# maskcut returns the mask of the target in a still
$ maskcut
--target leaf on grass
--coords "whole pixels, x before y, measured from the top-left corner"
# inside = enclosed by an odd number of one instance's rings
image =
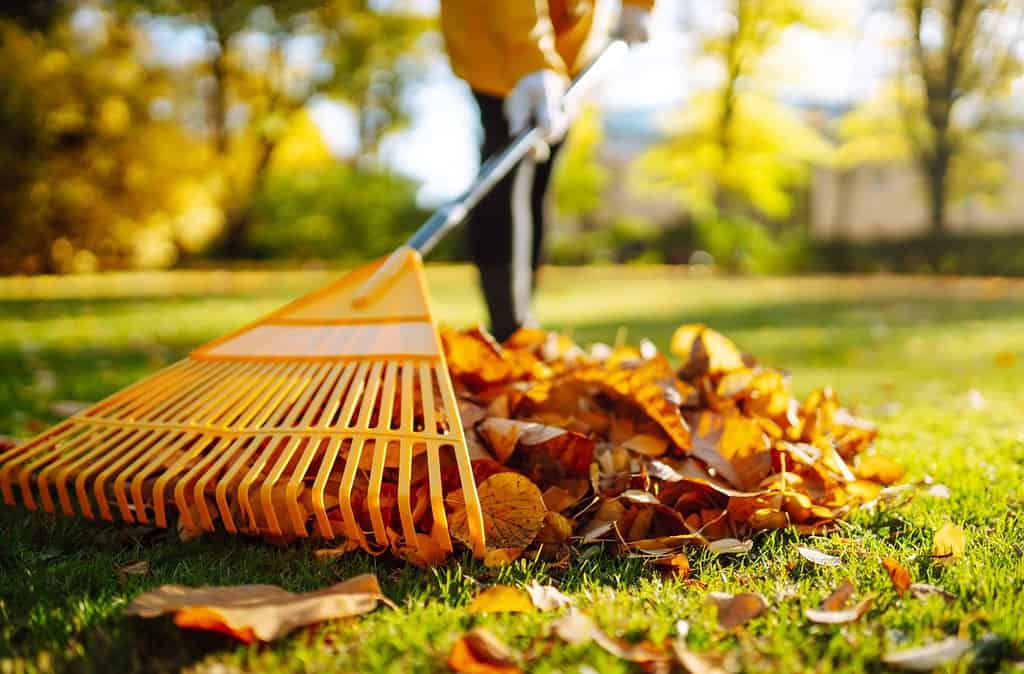
[[[683,579],[688,578],[691,572],[691,567],[688,559],[686,555],[682,553],[677,553],[657,558],[654,563],[661,571],[676,578]]]
[[[148,618],[174,612],[174,622],[180,627],[223,632],[247,643],[272,641],[296,628],[338,618],[358,616],[374,610],[380,603],[394,606],[382,593],[375,575],[364,574],[321,590],[298,594],[270,585],[251,585],[192,588],[170,584],[140,595],[127,607],[127,614]]]
[[[910,592],[917,598],[923,598],[934,595],[941,597],[948,601],[954,601],[957,596],[941,587],[935,585],[924,583],[914,583],[909,586]]]
[[[801,546],[797,546],[797,550],[801,557],[813,563],[819,565],[837,567],[842,565],[842,560],[838,557],[830,555],[810,547]]]
[[[852,607],[832,610],[818,609],[805,609],[805,616],[813,622],[824,624],[844,624],[854,622],[864,615],[873,603],[873,597],[866,597]]]
[[[550,622],[550,628],[557,637],[571,645],[581,645],[593,642],[609,653],[624,660],[637,663],[662,662],[669,660],[668,654],[645,643],[631,644],[622,642],[611,637],[584,614],[574,610]]]
[[[528,613],[536,611],[530,595],[520,589],[505,585],[494,585],[478,593],[467,607],[467,612],[471,614],[492,613]]]
[[[900,464],[890,457],[879,455],[861,457],[853,472],[858,478],[888,485],[895,483],[904,476],[905,470]]]
[[[767,608],[767,603],[761,595],[754,593],[741,593],[734,595],[721,592],[713,592],[708,595],[708,601],[716,605],[717,609],[717,617],[719,626],[725,629],[732,629],[743,625],[752,619],[762,614]]]
[[[115,570],[119,578],[122,582],[127,580],[128,576],[143,576],[148,574],[150,570],[150,565],[148,561],[144,560],[140,560],[120,567]]]
[[[448,657],[448,665],[455,672],[462,674],[518,674],[523,671],[515,662],[512,650],[489,631],[482,627],[476,627],[465,634],[454,643]]]
[[[852,581],[846,579],[827,597],[819,604],[819,609],[826,611],[836,611],[842,609],[852,595],[855,589]]]
[[[752,540],[741,541],[733,538],[723,538],[709,543],[707,547],[711,551],[717,554],[746,554],[752,550],[753,544]]]
[[[574,604],[574,600],[551,585],[541,585],[535,581],[531,581],[525,588],[534,606],[541,611],[551,611],[563,608]]]
[[[487,478],[477,487],[483,518],[487,549],[506,548],[525,548],[534,540],[544,523],[546,509],[539,488],[525,476],[512,472],[500,472]],[[452,535],[459,540],[467,543],[471,540],[463,497],[461,491],[450,493],[446,501],[451,509],[449,520]]]
[[[727,670],[713,662],[707,655],[691,651],[678,639],[672,643],[673,653],[675,658],[687,674],[728,674]]]
[[[485,553],[483,560],[484,565],[489,568],[499,568],[510,564],[516,560],[522,555],[524,548],[497,548],[495,549],[488,549]]]
[[[454,671],[465,674],[516,674],[522,671],[514,662],[512,653],[508,647],[484,628],[477,627],[461,637],[454,643],[448,658],[449,667]]]
[[[902,595],[911,587],[912,579],[908,570],[896,560],[892,558],[885,558],[882,563],[889,576],[893,586],[896,590],[898,594]]]
[[[946,564],[953,563],[962,556],[966,545],[965,533],[961,527],[948,521],[934,535],[932,555],[941,563]]]
[[[957,637],[949,638],[922,646],[889,653],[882,657],[882,661],[886,664],[899,669],[922,672],[930,671],[946,664],[956,661],[968,651],[972,644],[969,640]]]
[[[335,547],[325,548],[319,548],[314,551],[314,556],[318,559],[325,560],[338,558],[360,548],[358,541],[351,539],[347,539],[340,545]]]

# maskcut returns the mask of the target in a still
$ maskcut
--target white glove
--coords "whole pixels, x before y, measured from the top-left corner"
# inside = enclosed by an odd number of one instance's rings
[[[563,99],[567,86],[567,79],[553,70],[540,70],[529,74],[520,79],[504,101],[504,112],[509,125],[510,135],[514,137],[530,126],[531,120],[541,131],[544,143],[534,148],[533,154],[535,161],[546,161],[549,155],[548,144],[557,142],[563,138],[568,128],[568,115],[563,106]]]
[[[633,5],[625,4],[622,7],[618,26],[615,35],[630,45],[646,42],[649,37],[649,26],[650,14],[647,9]]]

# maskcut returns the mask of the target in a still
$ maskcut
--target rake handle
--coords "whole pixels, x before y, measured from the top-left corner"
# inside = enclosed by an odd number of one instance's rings
[[[540,129],[532,127],[523,131],[483,164],[475,181],[458,197],[435,211],[421,227],[378,268],[357,292],[352,301],[356,306],[365,305],[399,270],[409,254],[426,255],[452,229],[463,222],[480,200],[521,161],[542,138]],[[574,113],[582,99],[628,52],[628,46],[622,40],[614,40],[575,78],[566,91],[564,102],[566,110]]]

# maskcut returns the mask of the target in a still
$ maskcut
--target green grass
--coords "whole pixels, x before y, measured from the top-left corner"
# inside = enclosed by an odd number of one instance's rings
[[[278,549],[256,541],[211,535],[183,545],[172,535],[0,508],[0,672],[40,671],[339,672],[445,672],[444,658],[457,635],[475,624],[485,624],[514,647],[542,654],[528,666],[535,672],[638,671],[593,646],[541,648],[547,615],[468,616],[463,607],[478,587],[493,583],[554,582],[611,633],[630,640],[664,640],[679,617],[691,621],[690,648],[728,652],[731,664],[744,671],[882,672],[882,653],[960,632],[979,644],[953,671],[1017,671],[1008,655],[1024,641],[1024,401],[1024,284],[1002,281],[887,278],[706,279],[667,269],[550,270],[544,277],[538,311],[547,326],[570,331],[580,341],[613,340],[619,327],[627,325],[631,341],[648,336],[663,348],[677,323],[708,322],[771,365],[791,370],[797,395],[830,384],[848,405],[881,424],[880,450],[905,462],[911,482],[928,476],[952,490],[949,501],[920,494],[898,511],[858,513],[839,532],[803,541],[844,559],[842,568],[816,567],[796,555],[797,537],[782,531],[759,539],[751,555],[717,558],[697,551],[691,558],[698,584],[664,579],[642,562],[589,549],[562,570],[529,559],[497,572],[464,558],[427,572],[359,554],[329,562],[315,560],[313,542]],[[53,400],[96,400],[187,353],[188,349],[265,312],[328,276],[322,272],[283,276],[269,274],[236,287],[185,275],[154,277],[135,288],[129,276],[115,289],[57,280],[35,285],[29,300],[24,281],[0,281],[0,433],[22,438],[55,421]],[[299,632],[271,646],[241,646],[222,636],[177,630],[168,619],[145,621],[123,617],[123,608],[140,591],[163,584],[276,583],[294,591],[314,589],[364,571],[375,572],[399,608]],[[437,268],[429,273],[439,319],[461,326],[482,316],[472,274],[464,268]],[[856,583],[859,595],[876,594],[875,605],[859,623],[843,627],[813,626],[802,615],[846,576]],[[711,590],[763,592],[771,610],[734,635],[719,632],[704,597]],[[917,581],[935,583],[958,595],[955,600],[897,598],[879,561],[888,555],[904,561]],[[947,520],[963,525],[969,543],[963,560],[944,568],[928,560],[933,532]],[[119,581],[115,568],[143,558],[151,563],[151,574]],[[972,388],[982,395],[984,406],[968,404]],[[195,295],[204,286],[231,294]]]

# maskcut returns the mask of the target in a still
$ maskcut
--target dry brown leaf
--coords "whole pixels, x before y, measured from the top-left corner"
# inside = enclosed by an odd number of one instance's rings
[[[826,611],[836,611],[842,609],[852,595],[855,589],[852,581],[846,579],[827,597],[819,604],[819,609]]]
[[[512,650],[489,631],[482,627],[476,627],[465,634],[454,643],[447,660],[449,667],[455,672],[462,674],[518,674],[523,671],[515,662]]]
[[[358,541],[351,539],[345,539],[340,546],[328,548],[321,548],[314,551],[314,556],[318,559],[334,559],[345,555],[360,548]]]
[[[148,561],[144,560],[140,560],[120,567],[115,570],[118,576],[121,581],[126,581],[128,576],[141,576],[148,575],[150,570],[150,565]]]
[[[707,655],[691,651],[679,640],[673,641],[673,651],[676,659],[687,674],[729,674],[727,670],[713,662]]]
[[[680,553],[657,558],[654,563],[662,572],[675,578],[684,579],[688,578],[691,572],[691,568],[687,555]]]
[[[490,613],[530,613],[536,610],[529,594],[520,589],[505,585],[495,585],[481,591],[474,598],[467,607],[467,612],[471,614]]]
[[[622,446],[634,452],[650,457],[659,457],[665,454],[668,450],[670,444],[668,438],[656,436],[648,434],[638,434],[623,442]]]
[[[567,490],[557,485],[546,489],[543,494],[543,500],[546,507],[549,511],[560,512],[567,510],[576,504],[580,500]]]
[[[718,540],[710,542],[707,547],[708,549],[717,554],[746,554],[752,550],[753,544],[752,540],[741,541],[733,538],[723,538]]]
[[[669,655],[663,651],[646,644],[628,644],[612,638],[583,613],[573,610],[551,622],[549,627],[555,635],[567,643],[574,645],[580,645],[592,642],[596,643],[606,651],[624,660],[638,663],[663,662],[669,660]]]
[[[485,441],[496,459],[502,463],[506,463],[516,449],[523,427],[528,425],[521,422],[509,419],[491,417],[483,420],[476,427],[476,431]]]
[[[889,653],[882,657],[882,661],[889,666],[910,671],[926,672],[956,661],[966,653],[972,645],[969,640],[958,637],[950,637],[943,640],[922,646]]]
[[[899,595],[903,595],[911,586],[912,580],[910,573],[905,567],[896,560],[892,558],[885,558],[882,563],[890,578],[893,586]]]
[[[223,632],[247,643],[272,641],[299,627],[339,618],[358,616],[374,610],[380,603],[395,606],[382,594],[375,575],[365,574],[321,590],[298,594],[271,585],[251,585],[193,588],[169,584],[140,595],[127,607],[126,614],[150,618],[173,612],[175,624],[180,627]]]
[[[761,595],[754,593],[741,593],[734,595],[721,592],[713,592],[708,595],[708,601],[717,607],[717,617],[719,626],[725,629],[733,629],[743,625],[752,619],[762,614],[767,608],[767,603]]]
[[[948,521],[934,535],[932,554],[940,564],[950,564],[962,557],[966,544],[965,534],[961,527]]]
[[[489,476],[478,485],[478,493],[483,517],[487,549],[510,548],[524,548],[532,543],[543,525],[546,511],[541,493],[537,486],[526,477],[514,472],[502,472]],[[451,509],[449,520],[452,535],[464,542],[470,541],[466,512],[461,492],[453,493],[445,500]]]
[[[551,611],[575,604],[574,600],[551,585],[542,585],[532,580],[525,588],[534,606],[541,611]]]
[[[955,601],[956,595],[938,586],[925,583],[912,583],[909,587],[911,593],[917,598],[924,598],[928,596],[938,596],[947,601]]]
[[[838,557],[830,555],[810,547],[801,546],[797,546],[797,550],[801,557],[817,565],[837,567],[842,565],[842,560]]]

